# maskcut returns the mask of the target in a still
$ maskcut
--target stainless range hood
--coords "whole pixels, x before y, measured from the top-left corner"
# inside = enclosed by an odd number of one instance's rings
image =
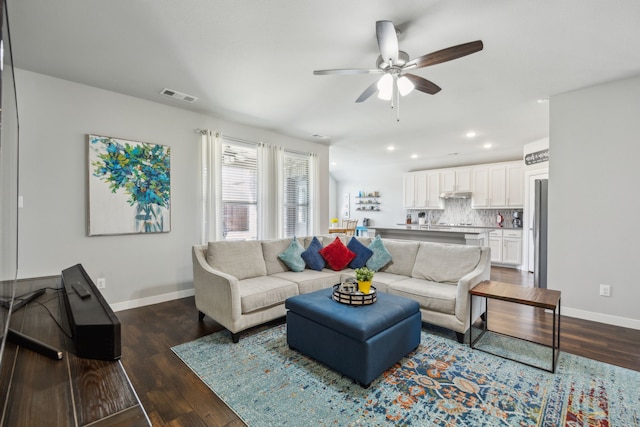
[[[471,198],[472,194],[471,192],[466,191],[455,191],[451,192],[443,192],[440,194],[440,198],[447,199],[466,199]]]

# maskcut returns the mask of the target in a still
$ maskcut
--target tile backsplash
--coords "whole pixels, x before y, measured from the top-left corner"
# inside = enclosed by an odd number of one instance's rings
[[[418,212],[425,212],[428,221],[430,215],[432,224],[444,223],[461,224],[469,224],[486,227],[493,227],[497,226],[496,217],[499,212],[504,218],[503,226],[506,228],[512,227],[513,213],[517,211],[522,213],[522,209],[471,209],[471,199],[444,199],[444,210],[435,210],[415,209],[407,210],[407,214],[412,214],[412,222],[418,223]]]

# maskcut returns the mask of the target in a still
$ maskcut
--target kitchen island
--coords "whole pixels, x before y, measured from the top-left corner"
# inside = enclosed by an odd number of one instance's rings
[[[380,227],[370,228],[368,232],[372,232],[384,238],[425,241],[443,243],[448,243],[479,246],[488,246],[489,242],[489,234],[490,228],[461,226],[433,225],[429,225],[408,224],[388,227]]]

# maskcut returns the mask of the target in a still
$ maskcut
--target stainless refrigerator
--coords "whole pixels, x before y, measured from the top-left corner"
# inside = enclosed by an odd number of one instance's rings
[[[535,180],[535,201],[533,221],[534,253],[534,287],[547,288],[547,244],[548,218],[547,214],[548,210],[548,179]]]

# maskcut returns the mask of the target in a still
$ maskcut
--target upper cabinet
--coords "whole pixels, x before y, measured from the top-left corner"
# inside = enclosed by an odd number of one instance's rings
[[[507,198],[506,202],[508,207],[520,208],[524,208],[524,167],[521,162],[515,162],[506,166],[506,192]]]
[[[420,171],[403,174],[403,204],[405,208],[412,209],[416,208],[433,209],[443,209],[442,201],[439,197],[441,191],[440,186],[440,171]]]
[[[472,168],[472,193],[471,204],[472,208],[489,208],[489,166],[480,165]]]
[[[431,209],[443,209],[444,207],[443,201],[440,197],[441,190],[441,176],[440,172],[436,171],[426,171],[425,175],[426,181],[426,197],[424,201],[424,207]]]
[[[470,167],[453,168],[412,172],[403,175],[403,204],[406,209],[444,209],[444,201],[439,197],[442,192],[471,192],[471,207],[477,209],[524,208],[524,168],[521,161],[508,162],[482,165]]]
[[[414,208],[417,202],[416,199],[416,177],[418,173],[413,172],[409,173],[405,173],[403,176],[403,206],[406,208]]]
[[[466,191],[472,191],[472,168],[451,168],[449,169],[444,169],[440,171],[441,175],[441,192]]]
[[[524,204],[524,168],[521,161],[512,162],[486,165],[481,165],[472,168],[472,208],[480,209],[497,208],[523,208]]]

